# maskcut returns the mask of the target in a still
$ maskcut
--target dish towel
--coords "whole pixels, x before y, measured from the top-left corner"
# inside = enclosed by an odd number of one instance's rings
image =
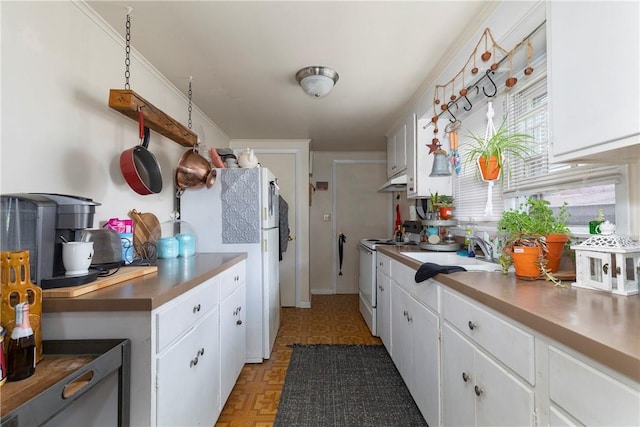
[[[278,196],[279,200],[279,261],[283,260],[282,254],[287,250],[288,242],[290,231],[288,217],[288,203],[280,196]]]
[[[459,266],[444,266],[434,263],[427,262],[422,264],[415,274],[415,281],[419,283],[441,273],[446,274],[458,272],[468,271],[464,268]]]

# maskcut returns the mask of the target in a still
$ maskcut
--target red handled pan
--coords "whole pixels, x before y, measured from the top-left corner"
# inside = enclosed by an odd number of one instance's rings
[[[142,112],[139,110],[139,128],[141,144],[136,146],[121,153],[120,160],[120,165],[122,173],[129,186],[137,193],[141,195],[158,194],[162,189],[162,179],[160,166],[156,158],[148,149],[150,130],[144,126],[144,118]]]

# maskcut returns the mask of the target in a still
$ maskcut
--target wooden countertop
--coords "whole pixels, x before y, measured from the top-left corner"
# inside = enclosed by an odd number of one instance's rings
[[[501,313],[534,330],[573,349],[635,380],[640,382],[640,295],[624,296],[598,291],[570,287],[564,290],[544,280],[528,281],[517,279],[513,273],[505,275],[499,272],[461,272],[449,274],[439,274],[433,279]],[[376,250],[414,269],[420,268],[421,263],[399,253],[409,251],[421,251],[415,247],[402,247],[380,246]]]
[[[164,259],[158,259],[158,272],[136,278],[99,290],[75,297],[65,298],[43,298],[43,313],[62,312],[101,311],[150,311],[193,288],[205,281],[247,258],[246,253],[200,253],[188,258]]]

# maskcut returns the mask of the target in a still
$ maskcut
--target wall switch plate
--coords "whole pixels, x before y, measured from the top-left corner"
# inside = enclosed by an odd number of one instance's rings
[[[324,214],[323,217],[323,221],[324,221],[328,222],[331,221],[331,214]]]

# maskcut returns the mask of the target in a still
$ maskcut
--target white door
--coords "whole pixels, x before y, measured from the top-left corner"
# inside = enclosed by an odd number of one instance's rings
[[[353,161],[335,161],[334,166],[334,182],[335,212],[334,216],[336,228],[334,254],[334,261],[337,265],[336,272],[342,271],[342,275],[336,274],[334,285],[335,293],[340,294],[349,294],[358,293],[359,273],[359,243],[361,239],[387,237],[389,233],[387,230],[389,218],[389,193],[376,192],[380,184],[386,181],[386,167],[385,163],[369,161]],[[347,237],[343,249],[342,269],[339,265],[339,243],[337,237],[341,232]]]
[[[275,154],[260,152],[259,159],[261,166],[268,168],[278,179],[278,184],[280,189],[279,193],[288,205],[289,239],[286,251],[282,253],[282,259],[279,263],[280,301],[281,306],[288,307],[296,307],[296,291],[297,287],[296,276],[296,234],[295,225],[297,201],[296,196],[296,153],[279,153]]]

